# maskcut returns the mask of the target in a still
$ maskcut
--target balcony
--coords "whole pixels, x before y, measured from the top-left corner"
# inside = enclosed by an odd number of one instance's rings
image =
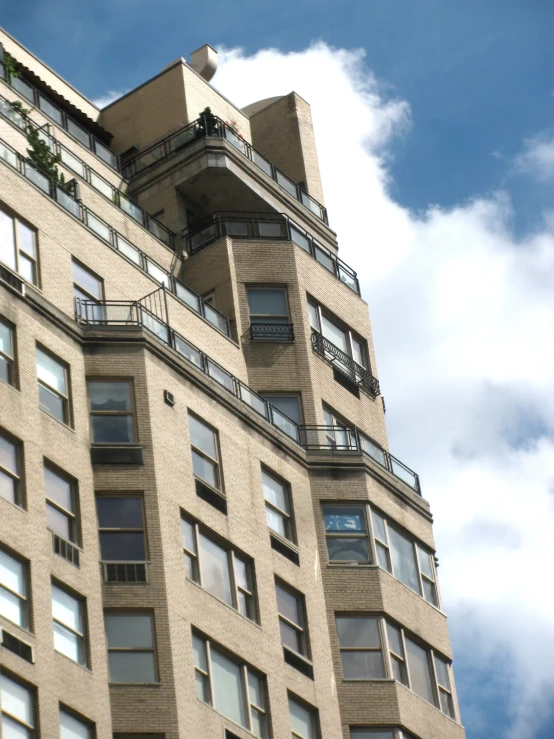
[[[294,343],[294,337],[293,324],[285,323],[252,323],[250,326],[250,337],[252,342]]]
[[[325,208],[295,183],[288,178],[250,145],[247,141],[237,134],[222,120],[212,114],[198,119],[146,149],[124,163],[123,172],[126,178],[131,179],[175,155],[200,139],[211,138],[216,138],[225,140],[291,196],[301,203],[304,207],[324,223],[328,224],[327,212]]]
[[[308,452],[329,452],[333,453],[356,452],[370,458],[421,496],[418,475],[394,457],[376,442],[355,427],[323,426],[300,425],[288,417],[175,331],[169,326],[163,308],[163,300],[158,296],[151,295],[148,301],[103,301],[99,303],[76,299],[76,321],[86,327],[94,328],[107,326],[134,327],[143,328],[193,366],[249,407],[287,437],[301,446]]]
[[[357,363],[334,344],[318,332],[312,329],[312,350],[326,361],[338,372],[348,380],[367,394],[375,399],[380,393],[379,382],[371,373],[368,369]]]
[[[240,239],[269,240],[279,240],[292,241],[359,296],[360,290],[356,272],[323,245],[318,242],[287,216],[283,214],[259,213],[217,212],[200,222],[182,231],[182,239],[185,250],[192,255],[224,236]]]

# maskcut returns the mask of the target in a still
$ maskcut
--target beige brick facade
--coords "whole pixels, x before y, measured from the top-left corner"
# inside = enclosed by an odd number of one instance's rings
[[[35,106],[29,116],[34,125],[47,125],[54,149],[62,146],[84,164],[81,173],[63,163],[58,168],[78,183],[78,197],[69,208],[52,183],[42,190],[24,161],[29,143],[5,104],[0,106],[0,215],[3,225],[18,221],[36,231],[38,278],[33,286],[11,262],[7,225],[0,234],[0,326],[13,327],[12,382],[0,381],[0,436],[19,447],[22,498],[13,504],[0,492],[0,551],[26,563],[29,622],[25,628],[14,623],[0,601],[0,629],[32,648],[32,662],[0,645],[0,674],[28,689],[33,698],[33,739],[60,737],[59,706],[89,727],[89,739],[233,739],[292,739],[288,695],[313,710],[314,734],[299,739],[350,739],[351,727],[377,727],[420,739],[464,739],[452,681],[453,718],[442,712],[433,654],[448,665],[452,657],[445,613],[402,582],[397,559],[394,573],[379,567],[372,511],[385,519],[388,531],[434,555],[431,513],[414,477],[390,456],[366,302],[340,278],[335,234],[318,214],[257,165],[249,143],[319,202],[323,200],[309,106],[296,94],[240,112],[181,59],[99,114],[94,106],[3,31],[0,40],[32,87],[64,112],[58,122]],[[105,582],[94,495],[139,496],[143,502],[148,582]],[[186,575],[181,517],[195,521],[202,536],[250,563],[256,618],[251,620]],[[151,615],[154,629],[155,681],[111,683],[103,613]],[[125,445],[93,443],[87,389],[89,380],[132,382],[135,440]],[[224,122],[236,121],[244,142],[199,131],[183,150],[172,150],[139,173],[116,159],[109,165],[95,142],[107,128],[116,154],[137,146],[136,156],[190,122],[207,106]],[[76,481],[77,536],[66,546],[80,558],[78,566],[54,550],[52,532],[48,528],[43,469],[45,460]],[[336,616],[377,618],[383,675],[344,679]],[[213,654],[223,654],[242,670],[242,720],[232,720],[212,663],[212,704],[197,697],[192,631],[207,639]],[[323,505],[362,507],[366,522],[367,561],[329,562]],[[80,664],[54,649],[51,596],[52,580],[80,600],[85,617],[86,665]],[[388,622],[425,650],[434,697],[420,698],[415,670],[407,687],[394,679],[386,635]],[[37,343],[68,368],[70,423],[64,424],[40,406],[37,378]],[[286,289],[289,333],[274,341],[257,341],[249,311],[248,288]],[[309,647],[302,656],[283,651],[274,578],[303,596]],[[222,490],[214,491],[193,467],[189,411],[216,431]],[[262,469],[286,483],[292,524],[286,537],[267,526]],[[86,320],[76,320],[72,266],[75,260],[102,281],[103,307]],[[211,218],[218,211],[249,212],[251,232],[216,231],[195,253],[186,253],[180,230],[226,222]],[[309,301],[351,342],[342,354],[313,350]],[[266,730],[249,723],[244,680],[249,670],[262,676]],[[255,394],[299,396],[303,418],[284,432],[276,413]],[[121,208],[118,193],[125,193],[172,231],[169,246]],[[309,249],[294,240],[291,229],[279,238],[259,225],[266,216],[282,214],[309,238]],[[90,119],[90,146],[78,141],[67,121],[77,110]],[[1,66],[0,97],[32,107]],[[365,368],[355,362],[354,340],[363,347]],[[92,184],[91,172],[108,183],[107,195]],[[0,483],[10,473],[0,445]],[[2,721],[21,720],[4,702]],[[325,407],[340,419],[326,429]],[[12,360],[4,345],[0,369]],[[200,565],[204,577],[209,564],[201,552]],[[102,233],[92,217],[107,225]],[[239,588],[231,575],[228,588]]]

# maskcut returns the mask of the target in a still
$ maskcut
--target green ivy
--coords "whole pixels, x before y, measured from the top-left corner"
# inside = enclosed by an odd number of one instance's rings
[[[11,77],[17,78],[21,76],[21,71],[16,67],[16,63],[9,53],[5,52],[3,62]]]

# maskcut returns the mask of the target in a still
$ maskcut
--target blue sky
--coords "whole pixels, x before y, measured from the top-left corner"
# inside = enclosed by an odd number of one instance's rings
[[[369,300],[393,452],[420,472],[434,511],[442,588],[449,615],[462,716],[470,739],[554,739],[554,716],[540,702],[554,704],[553,669],[554,615],[538,596],[537,569],[551,579],[554,522],[553,487],[554,378],[552,288],[554,280],[554,219],[551,212],[554,166],[554,3],[543,0],[320,0],[177,2],[173,0],[115,0],[81,4],[68,0],[45,0],[4,8],[1,25],[90,98],[132,88],[204,43],[245,50],[219,71],[213,83],[240,105],[295,88],[312,103],[331,223],[338,231],[342,257],[360,271],[364,296]],[[349,90],[349,74],[342,70],[344,107],[326,113],[324,89],[327,74],[343,69],[333,49],[303,52],[320,38],[330,47],[366,50],[365,60],[356,62],[359,74],[376,75],[378,86],[367,85],[378,100],[364,104],[376,127],[400,126],[401,135],[383,134],[386,146],[364,143],[359,121],[347,117],[360,104],[359,90]],[[360,138],[346,153],[335,145],[337,129],[349,138]],[[272,89],[252,71],[264,68],[267,80],[282,77],[284,89]],[[278,48],[272,58],[252,59],[259,49]],[[346,194],[342,183],[357,178],[356,190]],[[353,203],[366,220],[352,222]],[[535,507],[542,536],[528,510]],[[410,126],[401,125],[408,108]],[[241,101],[242,87],[252,97]],[[468,276],[461,289],[457,275]],[[521,498],[532,503],[520,511]],[[371,259],[363,253],[374,244]],[[310,69],[311,79],[296,64]]]

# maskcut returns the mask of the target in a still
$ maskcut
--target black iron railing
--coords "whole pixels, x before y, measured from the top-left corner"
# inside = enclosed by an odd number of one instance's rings
[[[103,301],[99,303],[75,299],[76,320],[85,326],[134,325],[143,327],[180,356],[248,406],[285,435],[309,451],[326,451],[331,452],[352,451],[361,453],[375,461],[420,494],[418,476],[369,437],[355,427],[321,426],[309,426],[299,425],[254,391],[174,330],[164,321],[163,304],[157,297],[154,302],[145,303],[145,299],[134,301]],[[98,307],[105,308],[105,314],[97,314]]]
[[[241,239],[272,240],[283,240],[292,241],[311,256],[348,287],[360,295],[360,290],[356,272],[323,245],[319,243],[285,214],[226,212],[220,211],[182,231],[183,247],[191,255],[204,248],[223,236]]]
[[[251,341],[258,342],[286,342],[290,343],[294,342],[294,335],[293,324],[283,323],[251,323],[250,328],[250,335]]]
[[[213,114],[208,116],[204,115],[186,126],[171,134],[124,163],[124,175],[130,179],[181,151],[199,139],[208,138],[222,138],[229,143],[283,189],[323,222],[328,223],[326,208],[318,202],[299,186],[287,177],[264,157],[252,147],[250,143],[234,131],[223,121]]]
[[[175,248],[175,234],[160,222],[131,200],[117,188],[103,178],[94,170],[82,160],[57,141],[54,136],[40,128],[28,117],[24,118],[13,106],[8,100],[0,96],[0,114],[24,132],[26,131],[26,123],[39,130],[39,135],[48,145],[52,153],[59,153],[61,157],[60,164],[85,181],[93,188],[100,193],[146,229],[158,239],[171,248]]]
[[[0,61],[0,77],[30,103],[56,124],[64,129],[69,135],[94,153],[106,164],[117,171],[122,172],[121,162],[120,158],[94,136],[69,116],[45,95],[28,82],[22,76],[14,77],[4,64]]]
[[[380,393],[379,383],[369,370],[356,362],[348,355],[331,342],[320,333],[312,329],[312,347],[314,351],[328,362],[338,371],[365,392],[373,397],[377,397]]]
[[[148,562],[101,562],[103,581],[106,584],[146,584],[149,582],[148,573]]]

